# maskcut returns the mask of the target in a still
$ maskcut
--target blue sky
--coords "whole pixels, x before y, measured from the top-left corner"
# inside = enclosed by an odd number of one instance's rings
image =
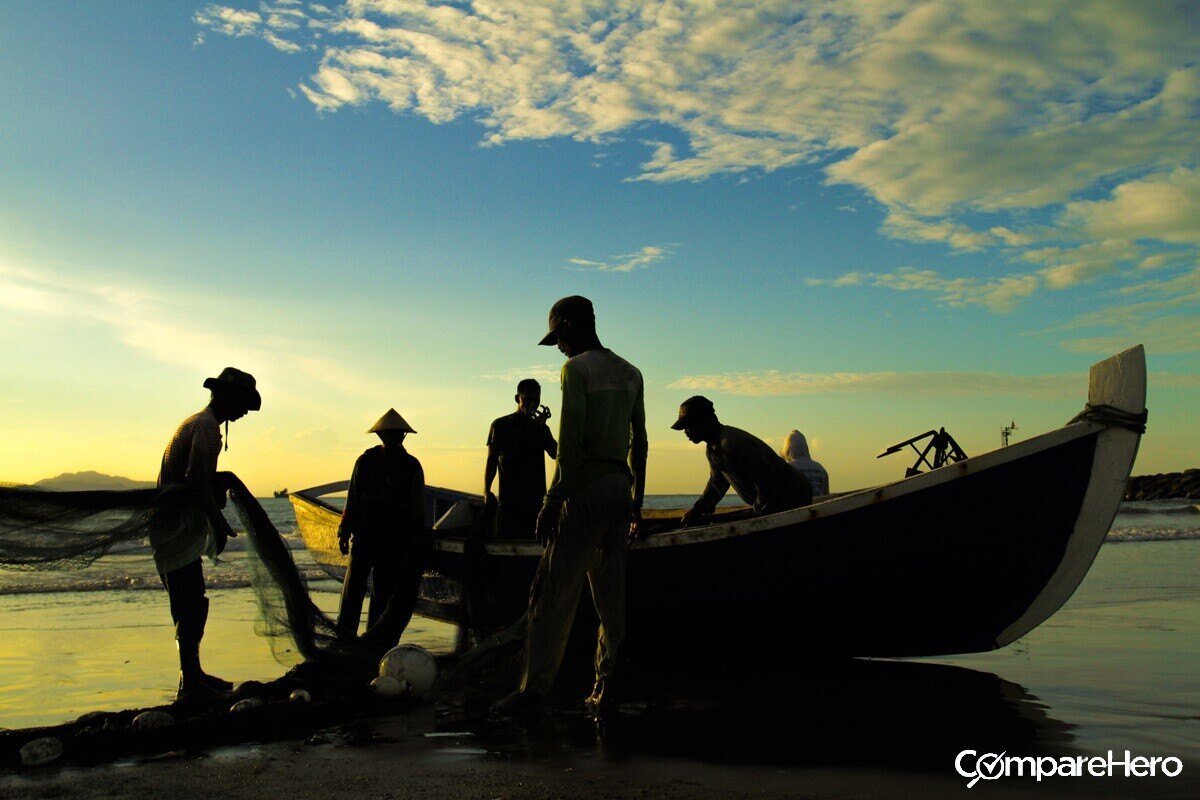
[[[708,393],[726,420],[778,444],[793,426],[806,431],[841,489],[901,475],[902,466],[872,459],[887,444],[944,424],[973,452],[991,448],[1011,418],[1029,435],[1059,424],[1082,406],[1087,365],[1140,341],[1151,355],[1151,427],[1138,466],[1142,472],[1193,467],[1200,440],[1192,415],[1200,394],[1200,147],[1200,16],[1190,3],[989,4],[868,0],[838,3],[490,3],[359,0],[347,3],[40,3],[8,8],[0,40],[0,306],[4,307],[0,480],[25,480],[87,468],[151,478],[170,428],[204,399],[198,382],[231,363],[260,376],[265,410],[236,426],[227,462],[260,489],[337,479],[369,440],[360,432],[393,404],[421,431],[412,444],[435,482],[475,489],[488,421],[507,411],[517,377],[543,375],[552,408],[558,353],[534,346],[554,298],[580,292],[595,300],[602,338],[646,373],[652,442],[651,491],[684,491],[703,484],[703,456],[666,428],[684,396]]]

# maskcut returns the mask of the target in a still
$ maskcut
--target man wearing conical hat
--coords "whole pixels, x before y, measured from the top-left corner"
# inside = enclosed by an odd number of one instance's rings
[[[424,519],[424,474],[420,462],[403,447],[406,435],[416,432],[395,409],[389,409],[367,432],[377,434],[383,444],[367,449],[356,461],[338,534],[340,551],[351,559],[344,580],[337,625],[351,635],[358,631],[368,578],[373,573],[370,604],[364,640],[383,651],[395,645],[412,616],[431,539]]]
[[[223,370],[218,377],[205,379],[203,386],[211,391],[211,400],[203,410],[189,417],[180,424],[162,457],[158,485],[169,491],[186,491],[194,501],[188,506],[198,509],[198,513],[185,516],[174,528],[152,531],[149,538],[161,580],[167,590],[179,653],[180,667],[179,696],[229,691],[232,683],[205,673],[201,668],[199,650],[209,611],[201,559],[206,554],[214,558],[223,551],[228,538],[235,535],[220,509],[224,507],[226,489],[216,471],[222,441],[220,427],[261,408],[261,397],[251,374],[230,367]]]

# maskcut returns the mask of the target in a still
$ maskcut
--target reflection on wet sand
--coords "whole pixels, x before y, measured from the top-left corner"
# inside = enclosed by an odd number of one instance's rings
[[[469,730],[478,746],[490,752],[528,758],[567,758],[590,752],[607,758],[672,757],[732,764],[945,769],[962,749],[1056,756],[1070,751],[1073,726],[1049,716],[1046,707],[1023,687],[990,673],[946,665],[913,662],[852,660],[805,666],[746,664],[733,653],[717,654],[700,678],[694,662],[685,669],[665,658],[638,664],[640,679],[628,686],[619,713],[600,724],[586,718],[576,696],[561,696],[558,711],[524,724],[487,718],[485,699],[465,692],[444,709],[437,730]]]

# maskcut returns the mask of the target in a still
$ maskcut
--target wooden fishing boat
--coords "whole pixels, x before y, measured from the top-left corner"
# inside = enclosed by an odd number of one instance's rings
[[[886,485],[834,497],[799,509],[757,518],[737,512],[716,517],[705,527],[678,529],[680,511],[655,514],[646,523],[651,532],[630,554],[627,596],[629,646],[792,648],[803,652],[860,656],[924,656],[986,651],[1010,644],[1052,616],[1080,585],[1105,538],[1119,506],[1143,430],[1146,375],[1143,349],[1139,345],[1091,367],[1086,410],[1066,425],[1031,439]],[[462,585],[471,519],[483,506],[480,496],[431,487],[426,495],[428,519],[438,519],[434,558],[423,583],[417,613],[455,623],[464,618]],[[542,549],[535,541],[494,541],[481,546],[484,604],[493,625],[509,624],[521,615]],[[345,563],[336,546],[337,509],[320,496],[347,488],[344,481],[290,494],[300,529],[314,558],[337,576]]]

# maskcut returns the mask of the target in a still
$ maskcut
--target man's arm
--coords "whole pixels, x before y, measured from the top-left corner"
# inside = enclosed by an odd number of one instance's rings
[[[555,474],[545,500],[547,506],[558,508],[576,487],[578,471],[583,459],[586,415],[587,392],[584,377],[568,363],[563,365],[562,376],[563,398]]]
[[[681,527],[686,527],[713,513],[717,504],[724,496],[729,488],[729,483],[719,468],[719,464],[709,457],[710,477],[701,496],[689,511],[685,513],[681,521]]]
[[[701,496],[691,509],[701,515],[709,515],[713,513],[717,505],[727,492],[730,485],[721,472],[712,467],[710,477]]]
[[[629,463],[633,479],[633,506],[635,510],[641,510],[644,499],[647,460],[648,456],[648,438],[646,428],[646,419],[644,405],[644,388],[639,385],[631,417],[631,442],[629,458]]]
[[[414,537],[420,535],[426,530],[427,526],[425,515],[425,483],[423,469],[419,462],[414,458],[415,466],[411,487],[410,502],[410,517],[409,524],[411,533]]]
[[[357,496],[358,492],[358,479],[362,455],[356,461],[352,471],[347,494],[346,504],[343,510],[337,534],[340,552],[344,555],[349,555],[350,541],[353,534],[358,506]]]
[[[558,445],[548,425],[542,420],[544,432],[544,449],[551,459],[557,459]]]
[[[497,472],[499,453],[499,449],[495,444],[491,444],[489,436],[489,443],[487,449],[487,455],[485,469],[485,490],[484,494],[485,498],[489,498],[492,494],[491,488]]]
[[[201,430],[192,439],[186,476],[186,481],[192,493],[209,523],[216,538],[216,549],[218,554],[224,550],[226,538],[236,536],[218,506],[217,497],[216,470],[219,453],[219,439],[204,435]]]

